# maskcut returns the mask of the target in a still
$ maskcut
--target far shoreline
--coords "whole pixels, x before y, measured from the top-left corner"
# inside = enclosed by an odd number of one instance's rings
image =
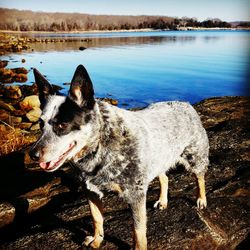
[[[123,29],[117,30],[88,30],[68,31],[22,31],[4,30],[0,30],[1,33],[16,34],[67,34],[81,34],[102,33],[119,33],[142,32],[150,32],[179,31],[230,31],[249,31],[250,29],[250,28],[221,28],[217,27],[213,28],[195,27],[181,27],[176,30],[168,29],[149,29],[151,28],[143,29],[131,29],[127,30]]]

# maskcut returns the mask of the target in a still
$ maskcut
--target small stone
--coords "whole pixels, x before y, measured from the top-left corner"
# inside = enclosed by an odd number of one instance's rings
[[[22,117],[10,116],[9,117],[9,124],[12,125],[16,125],[22,122]]]
[[[24,59],[22,59],[21,62],[24,63],[27,61]]]
[[[13,79],[12,79],[15,74],[12,70],[4,68],[1,68],[0,71],[0,82],[6,83],[10,83],[14,81]]]
[[[0,100],[0,108],[2,108],[8,111],[14,111],[15,109],[11,104],[4,102]]]
[[[111,104],[116,106],[117,104],[118,106],[118,101],[113,99],[111,99]]]
[[[23,110],[14,110],[10,112],[12,113],[11,114],[15,116],[24,116],[27,112]]]
[[[8,61],[6,60],[1,60],[0,63],[0,68],[4,68],[8,65]]]
[[[81,50],[82,51],[86,49],[85,47],[81,46],[80,45],[79,50]]]
[[[36,95],[29,95],[31,96],[26,96],[23,101],[20,102],[19,105],[22,110],[29,111],[35,108],[39,108],[40,106],[40,101],[38,96]]]
[[[26,74],[16,74],[14,77],[14,81],[17,82],[21,82],[22,83],[27,81],[27,79],[28,79]]]
[[[22,95],[22,93],[19,87],[20,86],[6,86],[4,95],[6,98],[15,99],[19,99]]]
[[[23,122],[19,124],[19,128],[24,129],[29,129],[32,125],[32,123],[27,122]]]
[[[8,112],[5,110],[0,110],[0,120],[5,122],[9,120],[9,116],[10,116]]]
[[[11,69],[14,73],[19,74],[27,74],[28,72],[28,70],[23,67],[19,67],[21,68],[15,68]]]
[[[33,126],[29,129],[33,131],[36,130],[40,130],[40,126],[39,123],[37,123],[33,125]]]
[[[42,112],[40,108],[36,107],[30,111],[26,114],[26,118],[27,117],[29,121],[33,122],[37,122],[38,121],[40,117]]]

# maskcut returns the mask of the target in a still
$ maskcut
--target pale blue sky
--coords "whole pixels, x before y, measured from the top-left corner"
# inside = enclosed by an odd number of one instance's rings
[[[94,14],[114,14],[125,15],[123,14],[132,15],[162,15],[182,17],[184,16],[193,17],[197,17],[200,21],[208,18],[209,17],[216,17],[226,21],[250,20],[250,0],[0,0],[0,7],[21,9],[38,11],[59,12],[76,12]]]

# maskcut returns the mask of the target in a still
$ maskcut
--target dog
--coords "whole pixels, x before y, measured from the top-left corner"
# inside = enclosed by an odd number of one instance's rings
[[[160,195],[153,207],[163,209],[167,208],[168,200],[168,179],[166,172],[180,163],[188,170],[196,175],[199,189],[197,203],[198,208],[203,210],[207,205],[204,176],[209,162],[209,146],[207,134],[196,111],[189,103],[176,101],[155,103],[140,111],[130,111],[118,108],[100,100],[95,99],[93,86],[90,77],[83,65],[79,65],[76,69],[69,90],[68,96],[56,95],[52,86],[41,74],[38,70],[34,69],[35,81],[38,87],[42,111],[40,122],[42,133],[40,139],[30,148],[30,157],[35,161],[39,162],[41,168],[49,172],[55,171],[67,161],[72,161],[78,164],[82,181],[85,185],[94,226],[94,235],[85,237],[84,245],[99,249],[104,237],[103,224],[103,211],[101,199],[105,190],[116,191],[130,205],[134,222],[134,238],[135,250],[147,250],[146,225],[146,195],[149,183],[158,176],[160,184]]]

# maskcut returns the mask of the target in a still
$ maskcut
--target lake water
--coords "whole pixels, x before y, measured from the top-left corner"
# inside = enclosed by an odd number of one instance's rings
[[[50,34],[50,38],[59,39],[66,36],[72,42],[56,43],[39,43],[30,45],[35,51],[6,56],[2,59],[11,60],[8,67],[18,67],[23,66],[29,69],[34,66],[45,75],[50,82],[64,86],[62,92],[66,93],[69,87],[62,84],[70,81],[77,65],[82,64],[86,67],[94,84],[95,92],[97,97],[111,97],[119,100],[119,105],[127,108],[144,106],[157,101],[174,100],[182,100],[194,103],[209,97],[231,95],[247,95],[249,91],[249,76],[248,69],[250,69],[249,55],[250,39],[250,32],[246,31],[166,31],[164,32],[147,32],[83,34]],[[28,85],[34,81],[32,70],[28,76]],[[79,50],[80,45],[88,48],[83,51]],[[82,41],[87,37],[92,40],[88,42]],[[22,58],[26,59],[25,64],[20,63]],[[48,37],[47,33],[43,38]]]

